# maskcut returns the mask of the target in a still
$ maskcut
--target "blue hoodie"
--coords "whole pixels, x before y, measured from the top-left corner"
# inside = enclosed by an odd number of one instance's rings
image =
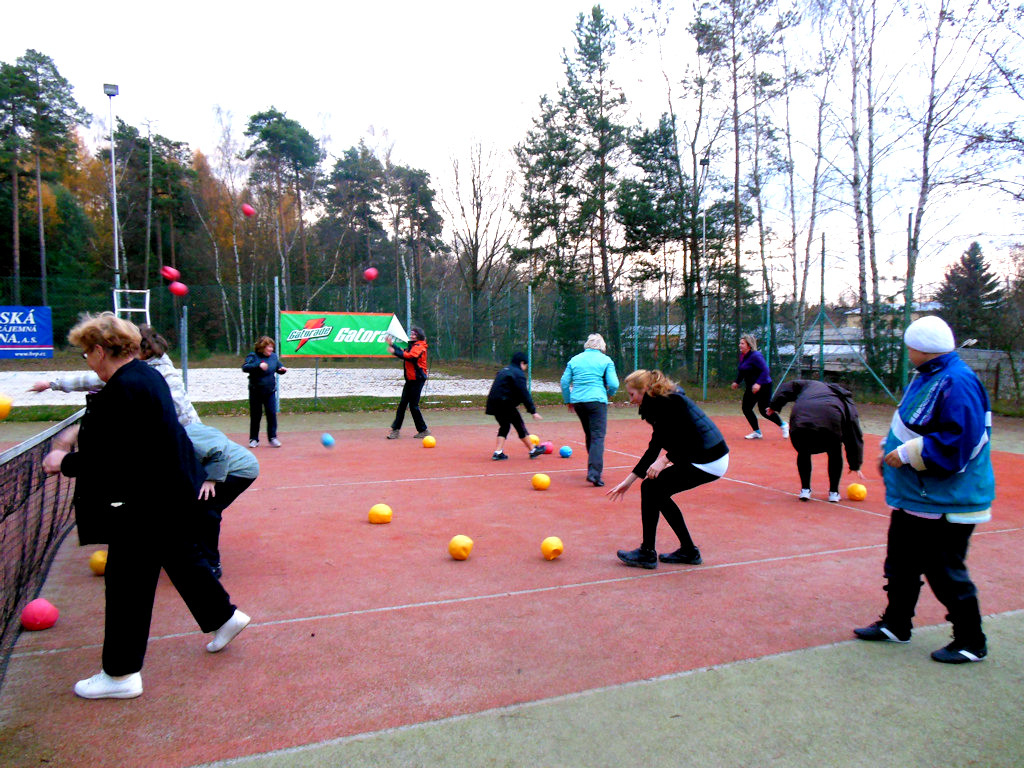
[[[990,455],[991,413],[987,392],[975,374],[953,351],[925,362],[905,392],[883,445],[884,454],[903,446],[910,462],[896,469],[883,463],[883,476],[886,488],[886,501],[891,507],[938,518],[944,514],[953,522],[979,523],[991,520],[991,506],[995,496],[995,481]]]

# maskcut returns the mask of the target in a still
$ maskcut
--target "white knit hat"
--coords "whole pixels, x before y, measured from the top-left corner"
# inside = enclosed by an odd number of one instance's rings
[[[932,315],[919,318],[910,324],[907,328],[904,335],[904,342],[909,347],[923,353],[948,353],[956,347],[952,331],[947,323],[937,316]]]

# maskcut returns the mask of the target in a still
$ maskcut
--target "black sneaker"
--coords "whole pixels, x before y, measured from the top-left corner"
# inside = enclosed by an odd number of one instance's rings
[[[658,562],[658,557],[655,551],[651,550],[647,550],[641,547],[637,549],[629,551],[621,550],[617,551],[617,556],[619,560],[628,566],[649,569],[653,569],[657,568]]]
[[[896,632],[892,628],[888,626],[884,620],[879,620],[866,627],[854,629],[855,636],[860,639],[870,641],[884,641],[904,644],[910,641],[911,634],[910,629],[903,633]]]
[[[545,450],[543,446],[538,445],[530,450],[529,457],[531,459],[535,458],[544,454]]]
[[[492,460],[497,461],[508,460],[509,458],[507,454],[501,452],[492,454]]]
[[[958,664],[983,661],[987,655],[987,648],[984,642],[979,645],[969,645],[955,640],[949,644],[931,653],[931,658],[939,663]]]
[[[681,548],[671,553],[660,554],[658,559],[663,563],[676,564],[683,564],[698,565],[703,563],[698,547],[694,547],[690,549]]]

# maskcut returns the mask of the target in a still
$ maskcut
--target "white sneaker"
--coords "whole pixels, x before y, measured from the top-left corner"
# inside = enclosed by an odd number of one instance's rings
[[[811,489],[804,488],[800,490],[799,496],[799,500],[804,501],[809,501],[811,498]]]
[[[839,492],[833,492],[829,491],[828,500],[831,503],[836,503],[840,501],[840,496]]]
[[[113,677],[102,671],[88,679],[78,681],[74,688],[75,695],[88,699],[115,698],[123,699],[139,697],[143,692],[141,673],[133,673],[128,675]]]
[[[746,435],[745,434],[745,439],[749,440],[758,439],[762,439],[762,434],[760,430],[756,430]]]
[[[212,641],[207,644],[206,650],[211,653],[218,652],[228,645],[250,622],[250,617],[239,610],[236,609],[230,619],[216,631],[215,635]]]
[[[783,422],[781,425],[782,439],[788,439],[790,435],[790,430],[788,422]]]
[[[249,441],[249,445],[250,449],[254,449],[259,446],[259,441],[254,439],[253,439]]]
[[[281,447],[282,445],[281,441],[275,437],[276,438],[271,438],[269,441],[271,446],[276,447]]]

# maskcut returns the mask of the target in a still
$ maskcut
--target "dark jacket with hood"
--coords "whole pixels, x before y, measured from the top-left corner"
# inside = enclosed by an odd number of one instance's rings
[[[521,369],[521,362],[526,362],[526,358],[517,355],[509,365],[499,371],[490,389],[487,399],[485,413],[492,415],[515,408],[520,404],[524,404],[528,412],[532,414],[536,413],[536,409],[528,388],[525,372]]]
[[[794,380],[781,385],[775,392],[770,404],[772,411],[779,411],[789,402],[793,402],[789,423],[791,430],[810,430],[829,433],[840,437],[845,448],[849,467],[853,470],[861,469],[863,459],[863,436],[859,421],[859,416],[851,392],[838,385],[812,380]]]

